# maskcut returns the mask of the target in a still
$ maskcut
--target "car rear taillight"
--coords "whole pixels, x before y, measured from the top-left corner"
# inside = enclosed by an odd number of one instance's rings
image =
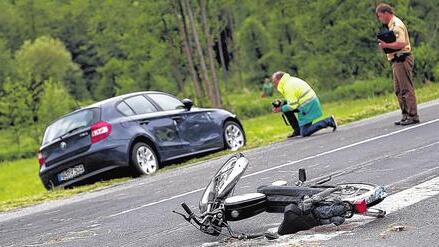
[[[45,160],[41,152],[38,152],[38,156],[36,157],[38,157],[38,161],[39,161],[40,168],[45,164]]]
[[[367,210],[367,204],[365,199],[361,199],[363,200],[356,201],[354,204],[355,212],[361,214],[365,213]]]
[[[91,142],[94,143],[98,142],[106,138],[110,135],[112,129],[112,125],[106,122],[105,122],[101,121],[103,122],[98,122],[91,126]]]

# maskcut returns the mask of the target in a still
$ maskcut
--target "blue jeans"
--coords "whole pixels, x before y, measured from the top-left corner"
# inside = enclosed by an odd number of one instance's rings
[[[304,125],[300,127],[300,134],[304,137],[309,136],[321,129],[326,128],[332,126],[332,121],[331,117],[324,119],[314,124],[310,123]]]

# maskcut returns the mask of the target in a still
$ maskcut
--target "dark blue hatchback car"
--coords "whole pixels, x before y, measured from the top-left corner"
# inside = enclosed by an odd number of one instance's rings
[[[241,148],[245,143],[245,136],[242,125],[235,115],[225,110],[220,109],[200,108],[192,107],[192,101],[186,99],[181,101],[168,93],[152,92],[140,92],[123,95],[105,100],[75,111],[60,118],[52,123],[46,128],[39,154],[40,177],[46,189],[69,186],[80,181],[118,167],[130,167],[139,175],[155,173],[163,162],[201,153],[228,148],[234,150]]]

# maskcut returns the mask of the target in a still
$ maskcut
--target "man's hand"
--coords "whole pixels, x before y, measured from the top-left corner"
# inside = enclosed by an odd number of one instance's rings
[[[278,99],[276,99],[272,101],[272,106],[274,107],[278,107],[282,106],[282,101]]]
[[[395,41],[397,42],[387,43],[381,40],[377,40],[379,41],[378,46],[380,49],[389,48],[396,50],[399,50],[403,48],[407,45],[406,43]]]
[[[277,113],[281,111],[281,107],[273,107],[272,110],[274,113]]]
[[[381,40],[378,40],[378,46],[381,50],[382,49],[390,47],[387,45],[389,44]]]

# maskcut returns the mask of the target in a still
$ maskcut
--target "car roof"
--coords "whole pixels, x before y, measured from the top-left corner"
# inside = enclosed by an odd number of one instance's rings
[[[109,104],[122,100],[122,99],[127,97],[139,95],[144,94],[155,93],[159,93],[168,94],[163,92],[157,91],[140,91],[142,92],[137,92],[125,94],[117,96],[110,98],[94,103],[91,105],[81,108],[82,109],[89,108],[100,107],[104,105]]]
[[[123,99],[127,97],[145,94],[156,93],[158,93],[170,95],[172,95],[167,93],[158,91],[142,91],[138,92],[135,92],[121,95],[106,99],[78,109],[67,114],[61,116],[48,124],[48,126],[60,119],[61,119],[67,116],[75,113],[80,111],[95,108],[100,108],[108,104],[112,104]]]
[[[109,104],[113,104],[125,98],[138,95],[156,93],[164,94],[169,95],[175,97],[174,95],[167,93],[159,91],[141,91],[139,92],[135,92],[121,95],[106,99],[81,108],[75,110],[64,115],[60,116],[47,124],[46,129],[51,125],[57,121],[68,116],[84,110],[96,108],[101,108],[105,105]]]

